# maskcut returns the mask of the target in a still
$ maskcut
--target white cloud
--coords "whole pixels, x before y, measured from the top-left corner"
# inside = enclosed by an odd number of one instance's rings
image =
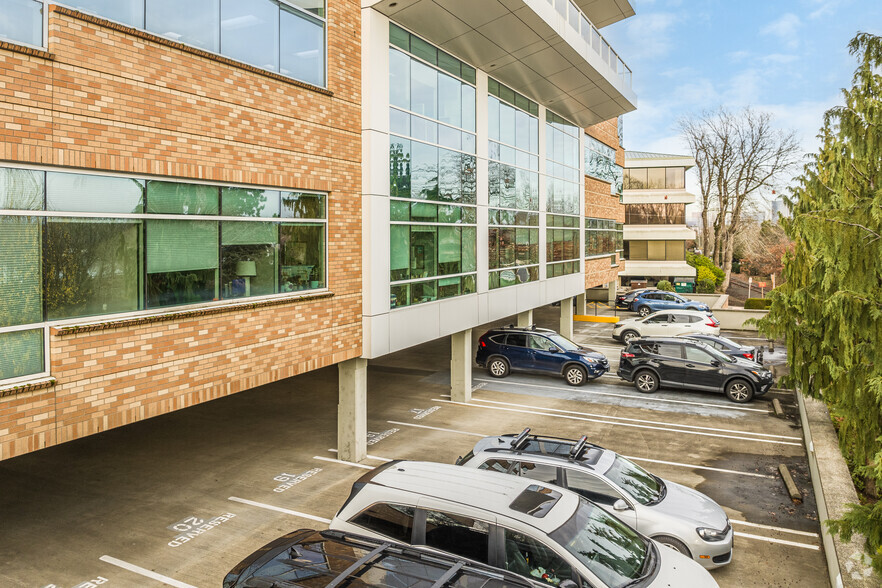
[[[776,37],[782,45],[790,49],[794,49],[799,46],[799,39],[797,35],[802,23],[799,17],[792,13],[786,13],[761,29],[761,34]]]
[[[653,60],[665,57],[670,51],[672,47],[671,30],[677,19],[675,15],[670,13],[656,12],[645,14],[640,14],[627,21],[627,35],[629,43],[629,59],[633,62],[643,59]]]
[[[731,62],[735,63],[739,63],[744,61],[750,57],[751,53],[747,51],[742,50],[731,52],[726,54],[726,56]]]
[[[760,57],[759,61],[764,64],[771,65],[783,65],[793,63],[799,59],[798,55],[791,54],[773,53]]]

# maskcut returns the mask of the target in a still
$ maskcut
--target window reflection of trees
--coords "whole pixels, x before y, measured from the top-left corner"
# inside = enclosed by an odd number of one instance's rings
[[[618,455],[605,476],[641,503],[646,504],[656,501],[660,495],[661,488],[654,475]]]

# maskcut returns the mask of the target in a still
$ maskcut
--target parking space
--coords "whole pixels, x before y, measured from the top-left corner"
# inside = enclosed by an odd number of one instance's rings
[[[2,517],[0,585],[69,588],[75,586],[219,586],[225,572],[259,546],[298,527],[323,528],[349,494],[350,484],[368,468],[399,458],[453,462],[482,436],[532,427],[535,432],[571,437],[587,434],[590,440],[629,456],[654,473],[705,493],[725,507],[736,533],[734,562],[712,573],[721,586],[828,586],[801,435],[792,421],[771,416],[768,402],[760,399],[743,406],[730,403],[721,395],[662,392],[648,396],[608,375],[577,389],[556,378],[516,375],[497,381],[476,367],[472,404],[451,403],[448,378],[449,343],[441,340],[373,361],[368,374],[368,459],[357,465],[336,460],[336,369],[326,369],[0,463],[0,513]],[[620,347],[604,331],[607,326],[578,324],[575,339],[604,352],[615,364]],[[801,505],[792,504],[776,471],[780,463],[788,465],[805,497]],[[557,309],[544,309],[536,314],[538,324],[555,328]],[[786,408],[791,399],[779,395]]]

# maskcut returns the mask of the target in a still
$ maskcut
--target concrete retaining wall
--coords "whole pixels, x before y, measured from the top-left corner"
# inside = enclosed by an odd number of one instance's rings
[[[713,309],[722,308],[728,308],[728,294],[719,294],[715,293],[713,294],[684,294],[684,296],[690,299],[706,303]]]
[[[840,537],[831,535],[824,524],[824,520],[840,518],[846,511],[848,503],[858,503],[858,497],[853,485],[849,471],[839,448],[838,437],[831,422],[828,410],[824,403],[796,392],[814,492],[817,504],[825,556],[827,560],[830,583],[833,588],[868,588],[882,585],[870,566],[869,558],[864,552],[865,537],[855,534],[849,542],[844,542]]]
[[[768,314],[768,311],[760,310],[750,310],[726,308],[718,309],[714,308],[713,313],[720,321],[722,330],[738,330],[757,331],[757,327],[753,325],[744,325],[745,321],[752,318],[762,318]]]

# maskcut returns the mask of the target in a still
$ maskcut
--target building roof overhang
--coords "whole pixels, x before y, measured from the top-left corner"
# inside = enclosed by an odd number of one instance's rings
[[[620,21],[635,15],[635,11],[629,0],[573,0],[597,28],[602,28]]]
[[[607,51],[607,60],[545,0],[362,0],[362,7],[375,9],[397,23],[455,56],[486,72],[495,79],[578,125],[586,127],[637,109],[637,98],[630,85],[630,75],[613,51]],[[582,1],[585,5],[617,4],[619,0]],[[600,48],[605,42],[600,38]]]

